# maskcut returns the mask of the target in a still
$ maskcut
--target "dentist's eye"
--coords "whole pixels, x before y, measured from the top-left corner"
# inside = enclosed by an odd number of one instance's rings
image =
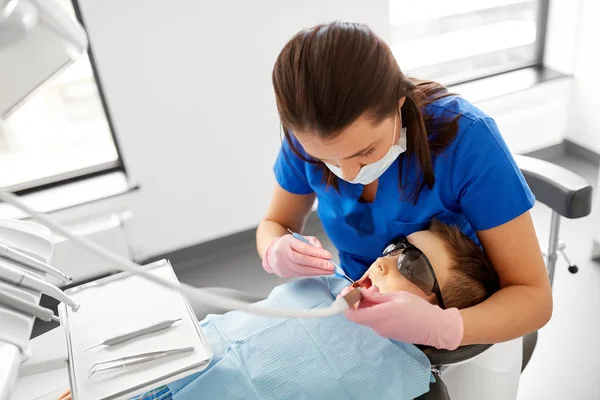
[[[364,157],[365,158],[371,156],[374,152],[374,148],[369,149],[367,152],[366,152],[360,155],[360,157]]]

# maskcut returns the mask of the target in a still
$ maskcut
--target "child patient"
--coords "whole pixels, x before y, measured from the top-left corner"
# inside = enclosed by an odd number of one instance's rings
[[[205,370],[140,396],[135,399],[288,399],[311,398],[353,399],[378,398],[413,399],[428,391],[431,377],[429,361],[423,352],[412,344],[400,343],[379,336],[369,328],[354,324],[341,315],[323,319],[289,319],[261,317],[234,310],[222,315],[209,315],[200,323],[214,354],[211,363]],[[466,308],[480,303],[499,288],[498,277],[482,250],[457,228],[433,221],[428,229],[392,241],[356,284],[367,288],[375,285],[381,292],[408,291],[420,296],[443,308]],[[290,308],[314,308],[328,306],[347,285],[347,281],[333,276],[296,280],[278,286],[260,303],[266,306]],[[67,391],[60,399],[69,399],[71,394]]]
[[[382,257],[378,258],[358,281],[353,286],[369,287],[376,286],[380,292],[408,291],[444,308],[467,308],[482,302],[499,288],[499,278],[482,249],[455,227],[433,220],[427,230],[418,231],[405,238],[401,236],[391,241],[390,245],[384,249]]]

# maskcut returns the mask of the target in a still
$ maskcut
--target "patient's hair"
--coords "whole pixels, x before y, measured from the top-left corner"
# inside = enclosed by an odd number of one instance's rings
[[[443,299],[446,307],[461,309],[471,307],[482,302],[499,289],[499,277],[483,250],[473,241],[461,232],[458,227],[448,225],[433,219],[429,229],[437,236],[443,240],[449,253],[451,261],[450,270],[450,277],[441,289]]]

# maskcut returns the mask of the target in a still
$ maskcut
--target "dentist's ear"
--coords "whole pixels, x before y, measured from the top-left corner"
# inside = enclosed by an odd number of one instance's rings
[[[404,104],[406,100],[406,96],[404,96],[400,98],[398,102],[398,107],[400,110]]]

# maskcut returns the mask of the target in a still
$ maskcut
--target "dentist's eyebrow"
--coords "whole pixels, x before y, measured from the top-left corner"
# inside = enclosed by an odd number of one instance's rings
[[[345,158],[348,159],[353,158],[369,152],[379,141],[381,139],[376,139],[375,141],[365,148],[363,150],[359,151],[352,155]]]
[[[343,158],[346,159],[350,159],[361,155],[367,153],[375,147],[375,145],[382,139],[376,139],[375,141],[365,148],[357,152],[350,156]],[[320,158],[314,156],[308,153],[307,153],[309,156],[316,160],[321,161],[323,162],[324,160]]]

